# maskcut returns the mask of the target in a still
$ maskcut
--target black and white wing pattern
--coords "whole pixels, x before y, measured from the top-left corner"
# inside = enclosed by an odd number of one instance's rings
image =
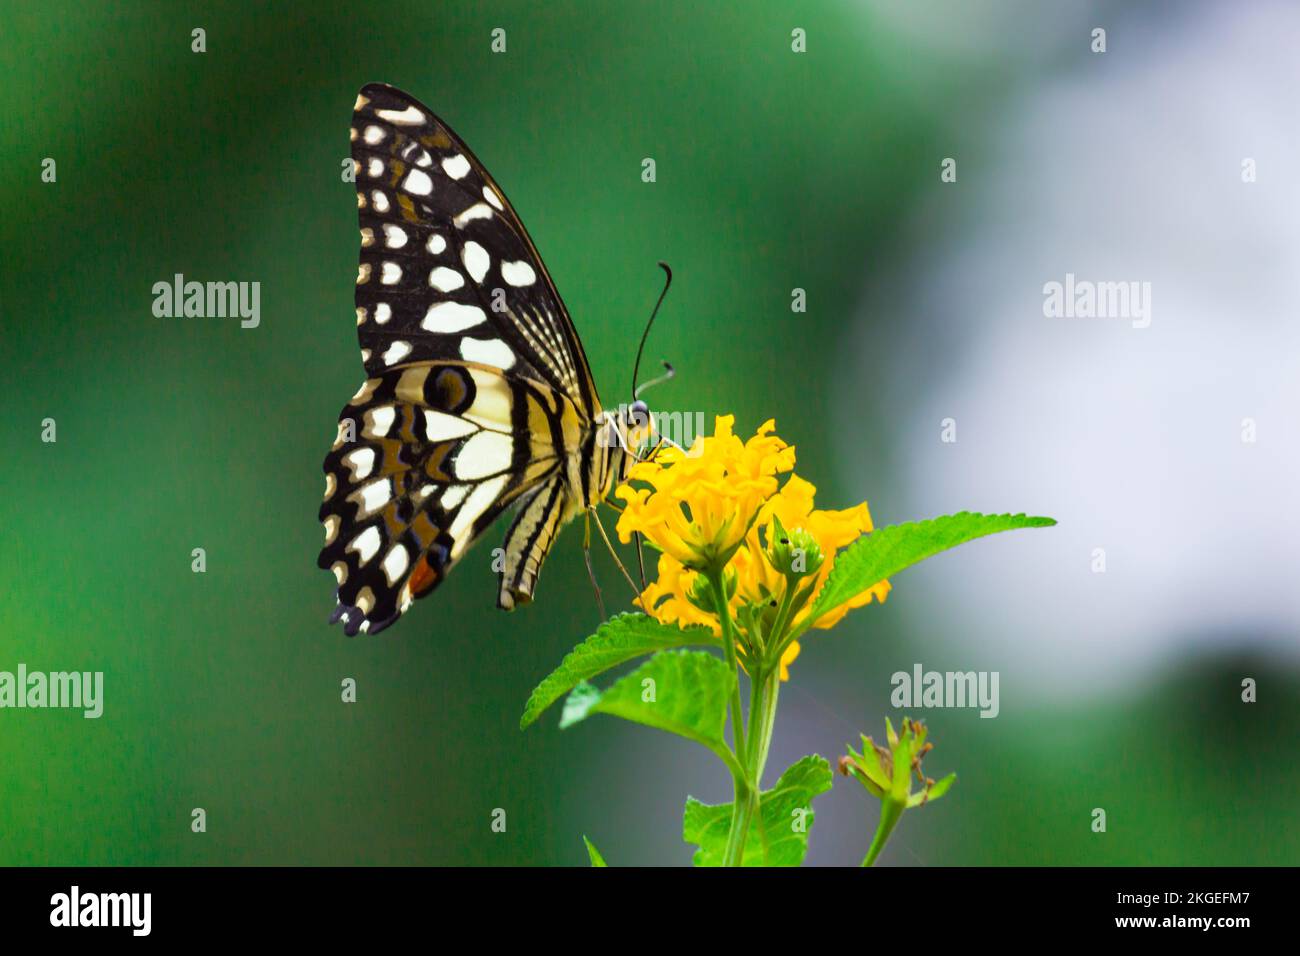
[[[366,371],[371,377],[399,364],[433,360],[474,361],[538,381],[568,396],[587,421],[598,412],[596,391],[583,349],[566,310],[519,217],[484,167],[447,126],[411,96],[381,83],[363,87],[356,104],[351,133],[362,246],[356,292],[358,331]]]
[[[379,632],[437,585],[478,536],[511,504],[519,509],[504,548],[498,604],[506,609],[531,598],[539,570],[560,527],[578,508],[564,464],[586,444],[600,407],[588,364],[569,316],[527,233],[501,190],[464,144],[419,101],[387,85],[371,84],[360,91],[351,130],[361,242],[355,301],[358,331],[367,380],[340,414],[338,437],[325,460],[326,492],[319,514],[327,539],[317,562],[339,581],[334,621],[342,621],[347,634]]]

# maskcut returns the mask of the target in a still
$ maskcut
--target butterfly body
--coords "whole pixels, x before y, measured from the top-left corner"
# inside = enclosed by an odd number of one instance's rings
[[[509,507],[517,509],[499,563],[498,606],[508,609],[532,599],[540,569],[561,527],[579,513],[596,507],[625,475],[642,432],[625,408],[614,414],[602,410],[582,346],[561,299],[522,224],[504,194],[465,145],[421,103],[391,87],[371,83],[358,95],[351,132],[361,243],[356,296],[357,325],[367,379],[339,416],[339,435],[325,459],[326,491],[320,510],[326,541],[317,564],[333,571],[339,585],[334,616],[349,634],[380,631],[440,583],[478,537]]]

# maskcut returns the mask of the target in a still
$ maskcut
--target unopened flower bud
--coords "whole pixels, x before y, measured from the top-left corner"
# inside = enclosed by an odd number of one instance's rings
[[[698,572],[694,576],[686,595],[691,604],[707,613],[717,615],[718,611],[712,586],[707,576]],[[723,579],[728,603],[736,593],[737,583],[737,574],[733,569],[728,569],[724,572]]]
[[[771,537],[768,553],[768,560],[776,571],[788,577],[799,578],[817,573],[824,562],[825,556],[815,537],[804,529],[785,530],[779,519],[774,517],[770,531]]]

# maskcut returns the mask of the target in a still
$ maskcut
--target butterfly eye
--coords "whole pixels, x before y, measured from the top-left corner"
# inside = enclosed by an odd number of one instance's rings
[[[629,420],[634,427],[642,427],[648,423],[649,417],[649,410],[646,402],[638,399],[633,402],[629,407]]]

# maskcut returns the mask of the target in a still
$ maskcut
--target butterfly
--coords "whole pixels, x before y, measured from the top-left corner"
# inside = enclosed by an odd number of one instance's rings
[[[434,589],[505,509],[516,508],[499,562],[498,606],[507,610],[532,600],[542,565],[561,527],[581,511],[593,510],[625,476],[648,432],[649,412],[639,399],[612,412],[603,411],[581,341],[558,292],[521,221],[499,186],[460,138],[417,99],[386,84],[369,84],[356,99],[350,135],[361,241],[355,300],[357,329],[367,379],[340,413],[337,439],[323,461],[326,489],[319,514],[326,536],[317,564],[334,572],[339,590],[331,623],[342,621],[346,634],[378,633]]]

